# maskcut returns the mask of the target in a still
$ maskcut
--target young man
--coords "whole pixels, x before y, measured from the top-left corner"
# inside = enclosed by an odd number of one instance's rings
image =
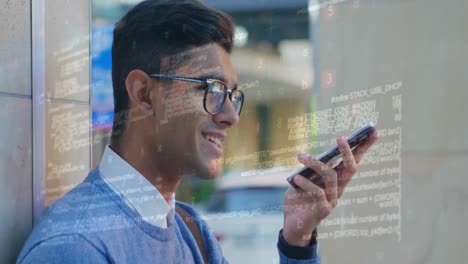
[[[204,179],[215,179],[220,173],[223,141],[227,138],[227,130],[238,123],[244,99],[243,93],[237,89],[238,80],[230,58],[233,34],[232,22],[224,14],[206,7],[194,0],[149,0],[139,4],[127,13],[116,25],[112,50],[113,66],[112,72],[115,104],[115,118],[111,143],[106,148],[101,162],[82,183],[49,207],[36,225],[18,259],[18,263],[226,263],[219,245],[205,223],[189,205],[174,200],[174,194],[183,177],[194,176]],[[347,183],[356,170],[356,164],[376,139],[376,134],[353,154],[342,137],[338,141],[345,161],[334,170],[305,155],[299,156],[299,161],[316,171],[325,179],[326,189],[322,189],[299,175],[294,177],[299,189],[290,188],[285,195],[284,212],[284,227],[279,232],[277,247],[281,263],[319,263],[314,232],[315,228],[332,210]]]

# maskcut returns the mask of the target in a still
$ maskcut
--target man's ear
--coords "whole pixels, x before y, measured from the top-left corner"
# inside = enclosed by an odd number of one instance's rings
[[[140,70],[132,70],[127,76],[125,82],[127,93],[132,104],[142,111],[146,115],[152,115],[153,111],[153,103],[151,100],[150,92],[151,88],[151,84],[150,77],[144,72]]]

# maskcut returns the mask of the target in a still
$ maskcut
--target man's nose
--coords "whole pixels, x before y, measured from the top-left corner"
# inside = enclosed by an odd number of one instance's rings
[[[229,98],[226,98],[226,101],[223,107],[221,112],[213,116],[214,121],[219,124],[223,126],[225,128],[229,128],[236,125],[239,121],[239,116],[234,106]]]

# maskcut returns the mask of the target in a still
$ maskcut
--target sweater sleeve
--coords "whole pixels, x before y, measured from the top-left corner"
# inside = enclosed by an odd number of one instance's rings
[[[39,263],[105,263],[109,263],[105,255],[84,238],[73,235],[61,235],[44,241],[35,245],[26,252],[24,256],[16,262],[20,264]]]
[[[320,259],[317,253],[317,241],[312,242],[309,246],[305,247],[300,247],[289,245],[282,235],[282,230],[280,230],[277,245],[277,247],[281,264],[303,264],[307,263],[318,264],[320,263]]]

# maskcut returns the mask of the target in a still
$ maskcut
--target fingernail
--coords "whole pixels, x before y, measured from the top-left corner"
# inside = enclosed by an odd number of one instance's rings
[[[298,157],[298,160],[302,163],[306,162],[307,158],[307,155],[306,154],[301,152],[302,153],[299,153],[297,157]]]
[[[334,199],[332,202],[332,207],[335,208],[338,204],[338,200]]]
[[[294,178],[294,181],[296,184],[301,183],[302,180],[300,176],[296,175]]]
[[[340,147],[344,147],[345,145],[345,138],[342,136],[341,136],[337,138],[337,142]]]

